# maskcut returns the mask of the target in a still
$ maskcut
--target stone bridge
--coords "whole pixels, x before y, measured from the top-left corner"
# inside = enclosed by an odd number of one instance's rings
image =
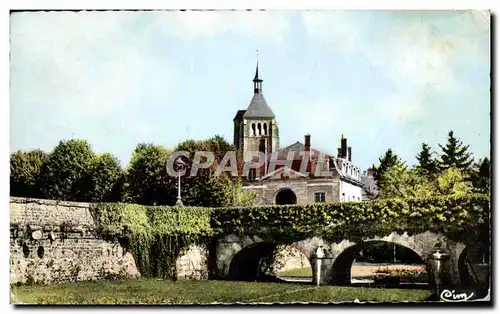
[[[330,258],[324,259],[321,271],[323,275],[320,283],[327,284],[343,285],[351,283],[351,267],[357,255],[365,248],[376,243],[386,242],[393,243],[411,250],[419,257],[422,264],[427,264],[429,255],[439,241],[441,246],[450,256],[450,276],[453,283],[463,283],[468,281],[470,276],[464,260],[466,253],[466,244],[453,241],[442,235],[430,232],[409,235],[405,233],[401,234],[395,232],[383,237],[368,238],[355,242],[349,239],[344,239],[337,242],[330,242],[318,237],[309,238],[290,244],[306,256],[314,269],[313,257],[317,248],[321,246]],[[215,246],[216,266],[216,277],[232,280],[248,280],[257,276],[259,261],[271,252],[280,242],[266,241],[256,236],[247,236],[228,234],[218,239]]]
[[[133,257],[117,239],[105,239],[96,232],[98,226],[89,209],[91,204],[34,199],[11,198],[10,207],[10,261],[11,283],[39,282],[44,283],[103,279],[117,275],[129,278],[140,276]],[[298,240],[290,244],[306,257],[314,268],[313,255],[318,247],[323,247],[330,258],[324,260],[321,271],[324,275],[321,283],[342,285],[350,283],[351,266],[358,253],[368,246],[382,242],[394,243],[407,248],[419,256],[422,264],[427,262],[427,257],[438,241],[450,255],[451,278],[456,283],[470,280],[470,273],[464,259],[469,248],[476,248],[479,244],[455,242],[443,235],[430,232],[409,235],[393,233],[385,236],[360,240],[350,239],[340,239],[336,241],[330,241],[317,237]],[[176,259],[177,278],[206,279],[210,277],[233,280],[253,280],[258,271],[258,266],[263,257],[268,256],[273,252],[277,245],[284,244],[270,236],[265,239],[254,236],[247,236],[232,234],[226,234],[210,240],[206,243],[193,244]],[[489,278],[487,273],[483,278],[488,282]]]

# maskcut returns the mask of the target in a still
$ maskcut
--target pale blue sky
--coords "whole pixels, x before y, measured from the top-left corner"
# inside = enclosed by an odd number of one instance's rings
[[[40,148],[49,151],[62,139],[81,138],[89,141],[97,153],[111,152],[126,166],[135,146],[142,142],[151,142],[171,148],[184,139],[204,139],[219,133],[232,143],[234,116],[237,110],[247,108],[253,93],[252,81],[255,69],[255,49],[259,49],[260,72],[263,79],[263,94],[277,117],[282,147],[302,140],[305,133],[311,134],[312,147],[326,152],[335,153],[343,133],[353,148],[353,160],[359,167],[368,168],[390,147],[411,165],[423,141],[438,149],[437,143],[444,143],[450,128],[468,145],[476,157],[488,157],[490,145],[490,81],[489,14],[484,12],[290,11],[243,12],[168,12],[18,13],[11,16],[11,150]]]

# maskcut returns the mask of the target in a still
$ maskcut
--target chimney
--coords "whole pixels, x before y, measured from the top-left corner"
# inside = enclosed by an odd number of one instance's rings
[[[352,161],[352,148],[350,147],[348,147],[348,161]]]
[[[367,170],[369,176],[373,176],[374,174],[374,169],[372,168],[368,168],[368,172]]]
[[[311,137],[308,133],[306,136],[305,134],[305,151],[310,151],[311,141]]]
[[[347,156],[347,139],[343,137],[345,136],[343,135],[342,134],[341,141],[341,158],[344,158],[344,160]]]

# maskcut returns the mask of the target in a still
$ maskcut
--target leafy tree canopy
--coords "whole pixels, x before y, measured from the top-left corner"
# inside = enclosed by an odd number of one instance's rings
[[[451,168],[444,171],[435,177],[431,178],[423,174],[416,169],[412,169],[402,166],[396,166],[385,172],[380,191],[380,198],[406,198],[423,197],[446,196],[460,196],[472,193],[472,186],[462,171],[456,168]]]
[[[45,198],[74,201],[87,201],[90,197],[92,187],[88,183],[88,176],[90,176],[92,171],[95,155],[89,143],[86,140],[72,139],[73,140],[61,141],[59,143],[50,154],[47,161],[43,165],[42,170],[40,175],[41,183],[40,187]]]
[[[152,205],[156,204],[161,205],[170,203],[167,186],[169,185],[166,168],[168,157],[170,153],[167,149],[161,146],[148,143],[142,143],[137,145],[132,154],[131,160],[127,170],[124,201],[128,202],[146,205]]]
[[[93,167],[90,178],[90,183],[92,187],[91,201],[96,202],[118,202],[122,200],[123,179],[124,173],[117,158],[109,153],[105,153],[95,157]]]
[[[23,152],[19,150],[11,155],[10,160],[10,177],[11,195],[16,196],[31,197],[38,198],[42,196],[39,187],[39,179],[42,166],[47,159],[48,155],[41,150],[34,150],[26,152]]]

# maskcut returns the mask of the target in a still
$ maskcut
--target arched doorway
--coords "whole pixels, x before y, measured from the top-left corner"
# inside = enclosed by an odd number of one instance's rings
[[[276,205],[280,205],[295,204],[297,203],[297,199],[295,194],[291,189],[287,188],[280,190],[276,195]]]

